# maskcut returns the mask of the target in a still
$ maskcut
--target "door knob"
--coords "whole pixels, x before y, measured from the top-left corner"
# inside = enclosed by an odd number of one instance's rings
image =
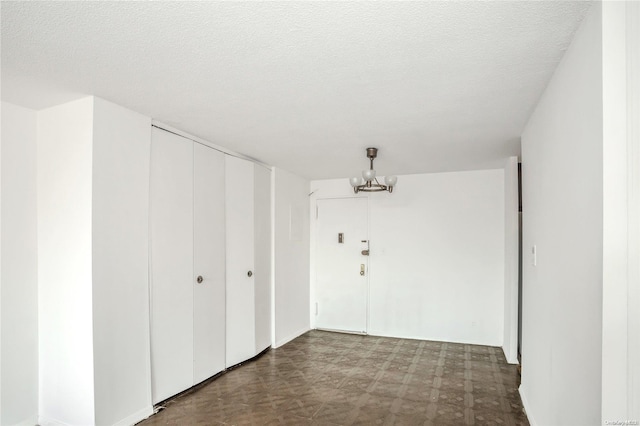
[[[203,282],[203,278],[202,276],[198,276],[196,280],[198,282],[196,283],[201,283]]]
[[[252,277],[253,273],[252,271],[248,271],[247,275],[249,276],[247,277]]]

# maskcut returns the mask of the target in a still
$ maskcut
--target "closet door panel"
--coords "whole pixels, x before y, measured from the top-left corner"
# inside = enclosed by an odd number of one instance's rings
[[[254,242],[255,252],[255,281],[254,285],[255,295],[255,336],[256,354],[271,346],[271,225],[271,171],[260,165],[254,165],[254,214],[255,238]]]
[[[225,154],[225,179],[226,243],[226,302],[226,366],[230,367],[255,356],[254,274],[254,228],[253,215],[254,203],[253,190],[254,178],[253,163]]]
[[[193,385],[193,283],[193,145],[180,136],[154,129],[152,136],[150,182],[151,296],[151,338],[152,394],[153,403],[159,402]]]
[[[193,314],[194,322],[194,356],[193,363],[194,385],[225,369],[225,239],[224,194],[224,154],[194,142],[194,216],[194,261],[194,268],[191,282],[194,286],[193,300],[194,310]],[[198,283],[198,276],[202,276],[202,282]]]

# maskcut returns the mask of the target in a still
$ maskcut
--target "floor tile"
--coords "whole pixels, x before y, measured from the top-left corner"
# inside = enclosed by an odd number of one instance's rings
[[[159,425],[301,425],[327,426],[372,425],[438,425],[506,425],[521,426],[529,425],[518,393],[519,377],[515,366],[507,364],[501,349],[487,346],[343,334],[313,330],[277,349],[270,350],[262,356],[164,403],[161,411],[140,423],[144,426]]]

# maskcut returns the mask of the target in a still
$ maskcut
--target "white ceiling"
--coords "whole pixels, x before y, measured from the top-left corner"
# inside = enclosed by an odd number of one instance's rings
[[[570,1],[440,2],[21,2],[1,3],[2,99],[37,110],[92,93],[222,146],[311,179],[345,177],[367,167],[366,146],[379,147],[378,175],[478,169],[500,167],[505,157],[519,154],[519,137],[530,114],[590,4]]]

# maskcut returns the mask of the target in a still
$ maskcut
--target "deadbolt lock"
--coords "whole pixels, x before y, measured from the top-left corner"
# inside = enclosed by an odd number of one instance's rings
[[[370,248],[369,241],[367,240],[361,240],[361,242],[366,244],[366,249],[362,250],[361,253],[361,254],[365,256],[369,256],[370,254]]]

